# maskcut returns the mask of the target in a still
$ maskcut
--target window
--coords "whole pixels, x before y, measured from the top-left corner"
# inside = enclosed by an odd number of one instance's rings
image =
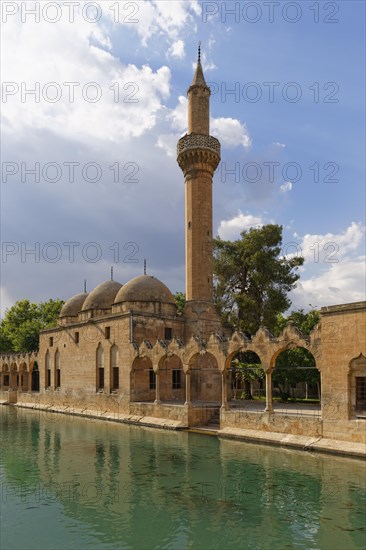
[[[59,388],[61,384],[61,380],[60,361],[60,354],[58,350],[57,349],[55,356],[55,388]]]
[[[156,374],[152,368],[150,369],[149,370],[149,386],[150,390],[155,390],[156,388]]]
[[[53,347],[53,337],[49,337],[49,347]]]
[[[56,369],[56,388],[60,388],[61,384],[61,371],[58,367],[58,369]]]
[[[113,367],[112,374],[113,378],[112,381],[112,389],[115,390],[119,389],[119,368],[117,367]]]
[[[110,339],[111,331],[110,327],[106,327],[105,330],[105,339]]]
[[[366,410],[366,377],[356,377],[356,410]]]
[[[102,346],[98,346],[97,353],[97,368],[96,372],[97,380],[96,379],[97,385],[97,391],[99,390],[103,390],[104,388],[104,354]]]
[[[179,369],[173,369],[172,372],[172,388],[175,389],[181,389],[181,370]]]
[[[171,340],[172,338],[172,328],[166,327],[165,328],[165,340]]]
[[[79,342],[79,332],[75,332],[75,343],[78,344]]]
[[[3,385],[5,386],[9,386],[9,375],[4,375],[3,381]]]
[[[46,371],[45,372],[46,376],[45,385],[46,389],[50,387],[51,385],[51,375],[50,358],[50,354],[48,350],[45,357],[45,367]]]
[[[104,368],[98,368],[98,389],[104,389]]]

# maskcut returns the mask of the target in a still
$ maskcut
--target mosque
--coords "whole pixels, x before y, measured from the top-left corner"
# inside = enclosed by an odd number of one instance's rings
[[[141,275],[123,284],[111,279],[100,284],[89,293],[81,293],[68,299],[61,310],[58,327],[41,332],[38,354],[1,355],[0,402],[57,412],[85,415],[123,422],[176,429],[215,425],[218,434],[252,440],[263,440],[300,447],[337,448],[341,452],[348,446],[348,453],[366,443],[366,301],[322,308],[320,322],[309,337],[305,337],[290,323],[276,339],[263,327],[250,339],[241,333],[228,334],[222,327],[213,303],[212,226],[212,179],[220,161],[220,141],[210,135],[210,90],[205,81],[199,54],[194,78],[188,90],[188,132],[177,143],[177,160],[185,179],[186,302],[184,312],[178,313],[173,294],[164,283],[149,274]],[[321,406],[307,411],[279,408],[273,401],[272,373],[280,352],[298,346],[303,347],[313,354],[321,377]],[[231,365],[236,354],[246,351],[255,352],[260,359],[265,378],[265,400],[262,404],[239,404],[233,400]]]

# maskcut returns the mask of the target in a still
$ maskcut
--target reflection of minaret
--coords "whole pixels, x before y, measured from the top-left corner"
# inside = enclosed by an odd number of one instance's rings
[[[179,140],[177,148],[177,161],[185,176],[186,233],[186,301],[204,301],[213,302],[212,236],[212,178],[220,160],[220,144],[218,140],[209,135],[209,112],[210,90],[205,81],[200,59],[200,49],[199,47],[197,68],[191,85],[188,90],[188,133]]]

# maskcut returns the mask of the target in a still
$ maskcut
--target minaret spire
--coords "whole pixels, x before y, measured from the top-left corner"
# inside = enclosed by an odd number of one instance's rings
[[[194,133],[204,135],[209,135],[209,120],[210,116],[209,109],[209,105],[211,92],[205,80],[201,63],[201,43],[199,43],[198,50],[198,57],[196,70],[191,84],[187,92],[188,98],[188,134]]]

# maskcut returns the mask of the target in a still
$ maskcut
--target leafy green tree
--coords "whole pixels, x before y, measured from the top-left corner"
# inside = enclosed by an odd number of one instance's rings
[[[280,353],[276,361],[276,366],[273,372],[273,382],[278,384],[281,400],[287,400],[290,396],[291,391],[291,386],[300,382],[315,385],[317,386],[318,397],[320,397],[320,376],[319,372],[316,368],[316,361],[312,354],[307,350],[298,346],[297,348],[286,350]],[[288,318],[281,315],[278,316],[277,326],[274,331],[276,335],[280,334],[290,320],[300,331],[304,336],[308,336],[320,319],[319,312],[315,310],[305,313],[302,308],[297,311],[292,311]]]
[[[302,308],[296,311],[292,311],[289,316],[284,316],[281,314],[278,315],[276,326],[274,329],[274,334],[278,336],[283,330],[290,320],[291,320],[295,327],[299,329],[304,335],[308,336],[313,329],[320,320],[320,313],[316,310],[312,310],[307,313],[306,314]]]
[[[176,292],[174,296],[178,314],[184,313],[183,312],[186,301],[186,297],[185,293],[180,292]]]
[[[251,381],[258,381],[264,378],[265,374],[261,366],[260,360],[256,353],[252,352],[239,352],[236,357],[232,362],[233,374],[233,385],[234,395],[236,399],[238,389],[240,389],[244,384],[244,390],[240,396],[246,400],[254,400],[251,391]]]
[[[28,300],[21,300],[5,312],[5,316],[0,325],[0,352],[25,352],[38,350],[39,344],[39,332],[43,329],[55,326],[61,309],[64,302],[60,300],[51,300],[37,304],[33,303]]]
[[[276,327],[278,315],[288,309],[291,304],[288,294],[295,286],[299,276],[296,269],[303,264],[303,257],[288,258],[280,257],[282,241],[282,226],[270,224],[257,229],[253,228],[242,232],[239,240],[232,242],[216,238],[213,242],[215,286],[215,303],[225,325],[249,334],[254,334],[262,324],[271,331]]]

